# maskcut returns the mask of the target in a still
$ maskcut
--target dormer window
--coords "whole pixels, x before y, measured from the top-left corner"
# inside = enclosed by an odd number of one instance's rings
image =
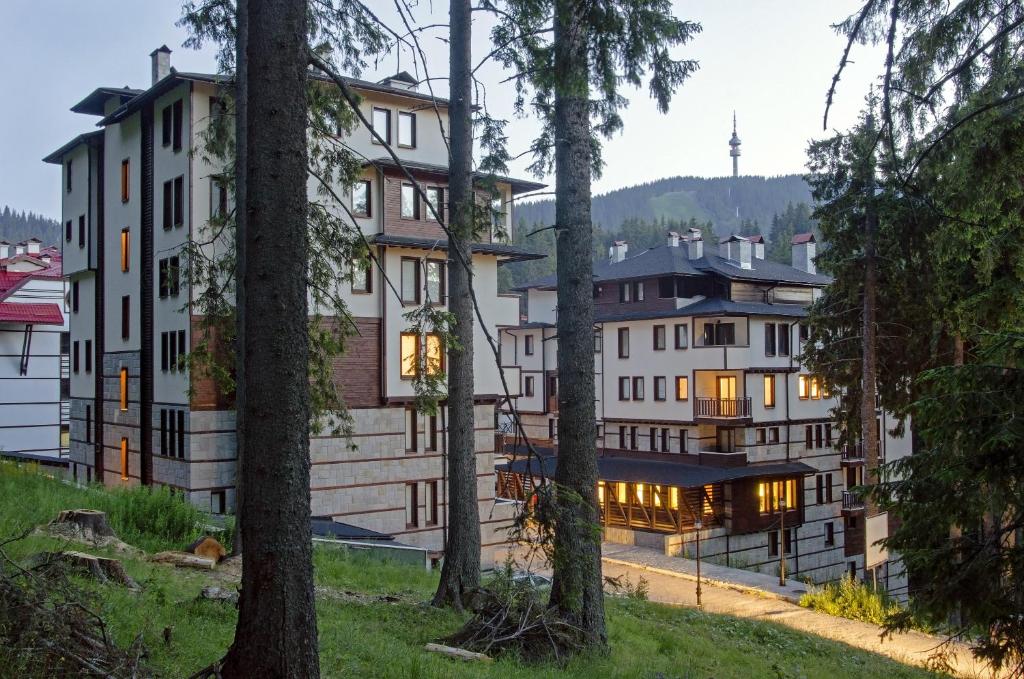
[[[399,112],[398,117],[398,143],[400,147],[416,148],[416,114],[407,112]]]
[[[391,111],[388,109],[374,107],[372,113],[372,121],[373,129],[384,141],[387,145],[391,143]],[[372,141],[379,144],[380,143],[375,136]]]

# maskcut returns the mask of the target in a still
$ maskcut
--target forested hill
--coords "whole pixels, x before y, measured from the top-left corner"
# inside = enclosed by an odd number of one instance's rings
[[[726,235],[739,231],[743,220],[757,221],[764,233],[768,231],[773,215],[783,212],[788,204],[811,203],[810,189],[800,174],[773,177],[753,176],[707,178],[678,176],[620,189],[592,198],[592,218],[595,226],[605,231],[615,231],[628,219],[652,220],[664,218],[675,221],[695,219],[700,222],[711,222],[717,235]],[[515,210],[515,218],[530,224],[552,224],[554,216],[554,200],[518,204]]]
[[[42,241],[44,245],[59,245],[61,235],[59,222],[50,218],[30,212],[17,212],[9,206],[4,206],[0,213],[0,240],[5,240],[13,244],[35,237]]]

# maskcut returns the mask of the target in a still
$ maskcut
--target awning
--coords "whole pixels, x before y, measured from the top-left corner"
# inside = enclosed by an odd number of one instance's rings
[[[605,481],[647,483],[688,488],[748,478],[764,477],[799,476],[815,473],[815,469],[804,463],[792,462],[758,464],[735,467],[720,467],[623,457],[598,457],[599,478]],[[495,467],[499,471],[550,477],[554,476],[558,457],[552,456],[542,456],[538,458],[523,458]]]

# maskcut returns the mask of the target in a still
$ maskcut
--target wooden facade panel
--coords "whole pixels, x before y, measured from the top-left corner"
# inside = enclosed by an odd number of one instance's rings
[[[783,479],[750,478],[731,482],[729,493],[727,494],[731,533],[735,534],[759,532],[779,527],[779,512],[759,513],[758,483]],[[785,525],[790,526],[802,525],[804,508],[802,506],[785,511]],[[803,477],[797,477],[797,498],[803,498]]]
[[[643,301],[620,302],[620,282],[603,282],[598,284],[598,291],[594,298],[595,308],[595,314],[608,314],[644,311],[651,311],[672,310],[676,308],[676,298],[659,298],[659,286],[657,278],[643,280],[644,297]],[[668,342],[672,341],[671,333],[669,333]],[[621,282],[622,286],[628,282]]]
[[[351,408],[374,407],[381,405],[382,394],[381,389],[383,362],[381,352],[381,318],[354,318],[355,330],[346,339],[344,353],[332,361],[333,379],[346,405]],[[325,319],[325,322],[338,322],[334,319]]]
[[[234,407],[234,394],[225,392],[218,383],[212,370],[201,365],[191,366],[190,381],[192,391],[189,408],[196,411],[228,410]],[[223,344],[222,334],[216,326],[207,326],[202,315],[192,315],[190,324],[191,332],[190,346],[193,352],[204,346],[208,346],[211,352],[212,358],[218,366],[228,367],[231,375],[235,373],[234,366],[228,364],[233,360]]]
[[[851,557],[863,554],[865,549],[865,514],[862,512],[845,517],[844,522],[844,556]]]
[[[388,234],[418,238],[439,239],[448,239],[444,229],[433,219],[426,205],[418,197],[419,207],[419,219],[403,218],[401,212],[401,197],[402,185],[408,181],[397,171],[390,171],[384,176],[383,195],[383,231]],[[435,187],[443,189],[444,204],[441,216],[447,220],[449,194],[447,177],[429,173],[414,173],[416,179],[424,189]],[[489,231],[483,230],[474,240],[478,242],[490,242],[491,238]],[[489,192],[477,191],[478,201],[485,206],[490,198]]]

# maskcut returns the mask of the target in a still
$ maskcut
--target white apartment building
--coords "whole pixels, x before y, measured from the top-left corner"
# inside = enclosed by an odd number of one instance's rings
[[[702,522],[702,555],[719,563],[777,574],[781,554],[785,555],[788,573],[824,583],[848,572],[880,582],[899,597],[907,592],[902,568],[874,543],[888,534],[888,517],[867,506],[852,489],[863,483],[865,467],[877,464],[857,446],[841,451],[831,409],[839,404],[801,364],[806,309],[830,280],[814,270],[815,242],[808,233],[794,238],[792,267],[765,260],[763,239],[732,236],[711,253],[695,230],[683,235],[670,232],[664,245],[633,254],[624,242],[615,243],[594,273],[596,409],[600,478],[598,491],[605,541],[653,546],[670,554],[693,554],[697,521]],[[558,383],[555,280],[549,278],[526,285],[528,322],[502,331],[502,363],[519,371],[519,394],[504,411],[503,431],[515,431],[509,420],[517,413],[528,436],[548,455],[558,452]],[[511,463],[499,467],[499,495],[515,498],[542,472],[553,475],[555,457],[547,457],[539,469],[522,456],[523,445],[512,435]],[[890,460],[910,453],[910,442],[888,436],[886,414],[879,411],[880,459]]]
[[[233,511],[235,480],[235,417],[230,400],[207,375],[193,375],[180,361],[203,336],[204,328],[182,268],[184,244],[202,239],[210,218],[231,205],[217,169],[194,152],[212,116],[218,115],[224,79],[218,75],[176,72],[169,66],[169,51],[164,47],[151,54],[153,79],[146,90],[99,87],[71,109],[97,121],[98,130],[77,137],[44,159],[61,166],[64,219],[71,226],[65,246],[65,265],[77,303],[71,314],[71,342],[89,356],[71,379],[72,413],[71,474],[77,480],[99,479],[106,484],[161,484],[182,490],[194,503],[218,513]],[[365,160],[363,178],[353,187],[335,187],[368,239],[383,270],[366,266],[344,296],[357,329],[332,371],[354,421],[352,440],[322,434],[311,441],[312,514],[391,536],[407,544],[438,550],[443,547],[446,519],[446,414],[429,417],[414,409],[414,356],[422,351],[443,369],[437,336],[412,334],[404,314],[427,298],[446,303],[447,242],[444,233],[369,131],[359,128],[343,141]],[[362,98],[362,110],[444,212],[447,180],[447,153],[441,130],[447,128],[447,102],[420,91],[414,78],[403,72],[380,82],[348,80]],[[503,542],[508,510],[494,505],[494,411],[500,389],[499,373],[478,327],[476,361],[476,415],[480,510],[485,549]],[[473,245],[476,291],[490,332],[518,322],[518,297],[497,294],[497,270],[502,263],[535,256],[491,237]],[[504,177],[497,180],[507,234],[512,232],[511,197],[541,185]]]
[[[34,239],[14,245],[0,240],[0,386],[0,457],[37,462],[49,466],[66,466],[69,452],[69,344],[66,291],[59,249],[42,246],[40,240]]]

